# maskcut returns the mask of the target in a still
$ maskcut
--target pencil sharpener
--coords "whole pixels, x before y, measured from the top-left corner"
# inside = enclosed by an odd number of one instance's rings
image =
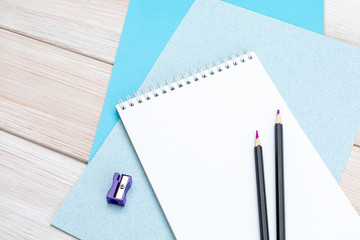
[[[127,193],[130,188],[132,184],[132,177],[129,175],[114,173],[112,186],[111,187],[107,194],[107,201],[109,204],[113,204],[121,206],[125,206]]]

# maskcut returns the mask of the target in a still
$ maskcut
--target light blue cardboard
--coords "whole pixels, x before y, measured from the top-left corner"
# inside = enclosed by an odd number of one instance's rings
[[[347,159],[360,122],[360,101],[358,97],[360,76],[360,53],[359,49],[337,41],[246,10],[223,2],[197,0],[171,39],[141,87],[147,87],[159,81],[206,64],[245,48],[254,50],[299,122],[337,179]],[[119,121],[54,217],[51,224],[81,239],[172,239],[173,235],[123,127]],[[124,208],[108,205],[106,201],[106,194],[112,183],[112,175],[116,171],[133,175],[133,184],[128,194],[127,204]]]
[[[151,79],[163,80],[171,76],[179,75],[196,67],[203,67],[207,64],[243,49],[254,51],[257,55],[302,128],[332,173],[335,179],[339,181],[360,127],[360,99],[357,95],[360,91],[360,49],[331,38],[237,7],[229,4],[216,1],[205,3],[198,1],[196,5],[184,19],[176,31],[147,77],[142,87],[147,89]],[[201,10],[197,10],[199,5],[212,5]]]
[[[109,133],[119,119],[119,118],[113,106],[117,103],[117,98],[123,98],[127,95],[137,91],[148,73],[170,38],[192,4],[193,0],[174,0],[170,1],[164,0],[153,1],[131,0],[124,25],[111,77],[109,83],[107,92],[89,160],[90,161]],[[324,28],[324,4],[323,0],[247,0],[241,1],[227,0],[234,4],[293,24],[315,32],[323,34]]]
[[[80,239],[125,239],[129,240],[146,239],[174,239],[173,235],[154,193],[150,185],[122,124],[119,120],[87,168],[65,200],[51,222],[52,225]],[[122,173],[131,175],[133,180],[132,186],[128,192],[125,207],[121,207],[116,205],[108,204],[106,198],[107,193],[111,186],[114,172]]]

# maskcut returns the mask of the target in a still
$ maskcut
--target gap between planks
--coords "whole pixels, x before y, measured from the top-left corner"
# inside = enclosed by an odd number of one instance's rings
[[[63,0],[59,1],[47,0],[35,0],[31,1],[25,0],[2,0],[0,3],[0,27],[7,30],[63,48],[108,63],[113,64],[115,57],[116,51],[129,4],[129,0],[94,0],[90,1],[72,0]]]
[[[356,146],[360,148],[360,130],[355,141],[354,146]]]
[[[85,159],[80,159],[73,156],[68,156],[70,155],[66,152],[62,151],[58,149],[55,149],[50,146],[47,146],[41,143],[35,141],[34,139],[30,138],[29,139],[23,136],[19,135],[15,132],[12,132],[6,129],[2,129],[0,126],[0,131],[2,131],[9,134],[25,140],[27,141],[35,144],[53,151],[63,155],[67,157],[69,157],[73,159],[82,163],[87,164],[87,161],[83,160]]]
[[[113,62],[109,62],[102,60],[104,59],[97,58],[93,56],[87,55],[78,51],[60,46],[50,42],[47,42],[41,39],[26,35],[20,32],[15,31],[11,29],[8,29],[4,27],[0,27],[0,29],[11,32],[15,34],[17,34],[21,36],[41,42],[47,44],[57,47],[64,50],[79,54],[80,55],[99,61],[112,65],[113,65]]]
[[[86,162],[88,159],[107,88],[111,72],[112,65],[105,63],[26,37],[4,30],[0,29],[0,83],[0,128],[6,131],[26,139],[30,139],[39,144],[63,153],[77,159]]]
[[[353,147],[340,180],[339,184],[345,194],[355,209],[360,216],[360,159],[360,131],[359,131],[354,143]]]
[[[352,204],[355,209],[358,213],[360,216],[360,160],[360,148],[355,146],[352,149],[351,154],[349,158],[347,163],[340,181],[339,184],[342,189],[349,200]]]
[[[6,239],[74,239],[74,238],[56,228],[50,226],[50,221],[53,216],[83,171],[86,167],[86,165],[71,158],[58,153],[5,132],[0,131],[0,195],[0,236]]]
[[[336,39],[355,46],[360,47],[360,1],[356,0],[324,0],[324,33],[325,35]]]

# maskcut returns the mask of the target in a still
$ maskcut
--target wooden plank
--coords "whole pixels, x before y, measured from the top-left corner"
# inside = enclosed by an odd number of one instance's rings
[[[50,220],[85,168],[85,164],[30,142],[4,132],[0,130],[0,179],[0,238],[5,239],[74,239],[73,237],[49,225]]]
[[[360,148],[355,146],[354,146],[352,150],[351,155],[348,161],[339,184],[354,207],[359,214],[360,214]]]
[[[68,49],[89,56],[96,58],[109,63],[113,63],[122,28],[125,18],[129,0],[108,0],[104,1],[100,0],[87,1],[75,0],[63,0],[59,1],[45,0],[28,1],[22,0],[4,0],[0,2],[0,27]],[[359,31],[360,20],[358,13],[360,10],[360,2],[356,0],[325,0],[325,35],[329,36],[360,47],[360,29]]]
[[[51,45],[0,29],[0,129],[30,140],[83,161],[87,161],[90,152],[98,121],[101,111],[111,70],[113,66]]]
[[[114,60],[129,2],[129,0],[94,0],[90,1],[78,0],[62,0],[58,1],[50,0],[0,0],[0,28],[5,29],[67,49],[112,64]]]
[[[325,0],[325,15],[324,19],[325,35],[359,47],[360,47],[360,1],[356,0]]]

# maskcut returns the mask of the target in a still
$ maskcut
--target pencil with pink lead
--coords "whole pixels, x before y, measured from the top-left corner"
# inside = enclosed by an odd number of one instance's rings
[[[264,171],[263,160],[262,148],[259,137],[258,131],[256,131],[255,148],[254,146],[255,160],[256,173],[257,189],[258,207],[260,234],[260,239],[263,240],[268,240],[269,238],[268,221],[267,215],[266,194]]]

